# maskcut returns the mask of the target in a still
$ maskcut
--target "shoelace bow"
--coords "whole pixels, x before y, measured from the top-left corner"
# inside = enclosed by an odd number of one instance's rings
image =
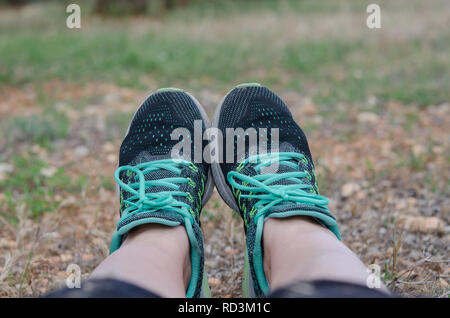
[[[120,188],[132,194],[127,199],[122,201],[126,207],[122,212],[119,223],[135,214],[142,212],[155,212],[162,209],[175,212],[192,221],[193,217],[190,212],[191,206],[175,197],[188,197],[191,195],[187,192],[179,191],[180,184],[188,183],[193,180],[183,177],[171,177],[154,180],[145,180],[145,175],[158,170],[165,170],[170,171],[179,176],[181,175],[182,168],[188,166],[198,168],[190,162],[184,160],[174,159],[159,160],[147,162],[133,166],[128,165],[119,167],[115,172],[114,177]],[[135,174],[134,178],[137,182],[127,184],[122,181],[119,176],[124,171]],[[145,192],[150,187],[165,187],[173,190],[160,191],[158,192]]]
[[[265,217],[269,209],[283,202],[291,202],[299,204],[312,205],[318,206],[328,211],[327,205],[329,201],[326,197],[320,195],[314,192],[313,186],[302,182],[305,178],[311,179],[311,175],[306,171],[300,171],[298,162],[306,160],[305,156],[299,153],[289,152],[282,153],[270,153],[251,156],[241,163],[237,171],[230,171],[227,176],[228,181],[232,187],[241,192],[245,191],[250,193],[246,194],[239,193],[239,198],[248,198],[257,200],[252,209],[256,214],[254,220],[256,224],[259,218]],[[279,166],[284,165],[295,169],[297,171],[291,171],[279,173],[261,173],[261,168],[270,166],[277,162]],[[250,163],[255,164],[254,169],[259,174],[252,176],[245,175],[241,173],[243,167]],[[291,184],[272,184],[281,180],[288,180],[294,182]],[[242,183],[237,183],[238,179]]]

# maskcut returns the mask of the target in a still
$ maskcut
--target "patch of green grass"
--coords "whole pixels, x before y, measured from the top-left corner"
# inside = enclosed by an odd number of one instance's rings
[[[54,211],[60,202],[54,198],[57,193],[72,192],[79,192],[87,183],[87,177],[83,176],[73,179],[66,174],[62,167],[52,171],[45,162],[30,156],[25,157],[14,157],[13,162],[15,167],[14,172],[10,173],[5,180],[0,182],[0,192],[4,193],[4,200],[0,204],[2,208],[0,214],[10,220],[14,225],[17,221],[16,212],[17,207],[23,204],[33,217],[37,218],[44,213]]]
[[[329,13],[333,13],[342,10],[365,10],[364,2],[357,2],[359,1],[350,2],[343,0],[323,0],[319,1],[313,0],[279,0],[275,1],[271,0],[217,0],[213,1],[191,1],[189,5],[185,7],[180,7],[169,13],[168,18],[174,20],[184,20],[189,21],[207,16],[218,18],[239,14],[247,14],[262,11],[269,11],[273,13],[281,14],[287,12],[295,12],[300,14]]]
[[[57,14],[45,28],[46,32],[35,32],[35,22],[26,23],[15,29],[12,21],[5,26],[7,32],[0,31],[0,86],[4,84],[22,86],[26,84],[57,79],[70,82],[85,83],[92,81],[105,81],[128,87],[147,88],[148,79],[156,80],[159,87],[173,86],[179,84],[186,88],[213,87],[230,88],[232,84],[251,81],[261,82],[269,86],[283,84],[283,89],[290,88],[314,98],[315,102],[331,108],[337,102],[361,103],[366,101],[368,96],[376,96],[380,101],[393,100],[425,106],[450,100],[450,65],[447,53],[450,49],[450,32],[443,30],[429,37],[412,37],[406,40],[392,40],[387,44],[383,35],[384,30],[362,33],[356,38],[344,32],[338,37],[325,36],[292,38],[281,34],[275,40],[263,31],[243,37],[238,29],[231,29],[225,40],[218,33],[216,38],[203,38],[194,32],[178,34],[179,28],[198,30],[202,22],[215,27],[214,16],[249,16],[249,23],[258,17],[253,17],[251,13],[263,10],[282,22],[284,15],[296,14],[300,18],[316,14],[318,19],[326,17],[330,18],[330,13],[341,10],[353,18],[352,14],[364,15],[366,2],[295,0],[275,1],[194,1],[186,7],[169,12],[161,21],[162,27],[156,30],[149,23],[144,31],[137,32],[131,19],[106,19],[100,24],[93,18],[79,30],[69,30],[64,27],[64,12]],[[401,9],[401,5],[395,5],[383,0],[383,8],[397,14]],[[57,11],[53,5],[47,4],[40,14]],[[85,18],[91,18],[87,9]]]
[[[38,78],[42,81],[56,78],[67,81],[98,80],[115,82],[119,85],[144,88],[143,80],[147,76],[157,77],[162,86],[169,85],[175,81],[198,81],[208,78],[224,81],[232,81],[244,65],[251,52],[248,48],[234,47],[228,43],[211,45],[201,42],[174,36],[165,37],[155,33],[148,33],[138,36],[134,36],[122,31],[116,32],[91,32],[87,34],[62,33],[46,36],[26,35],[17,35],[13,37],[7,37],[0,41],[0,54],[5,65],[0,71],[0,81],[15,85],[19,85],[34,81]]]
[[[332,189],[333,182],[331,182],[331,177],[332,173],[331,172],[328,168],[324,167],[323,168],[323,172],[316,171],[316,176],[319,193],[323,195],[327,195]]]
[[[412,150],[406,151],[396,151],[397,158],[396,167],[405,167],[411,171],[416,172],[427,171],[427,164],[429,160],[429,155],[430,151],[427,153],[415,154]]]
[[[30,116],[20,116],[0,121],[1,125],[0,131],[7,141],[11,143],[21,142],[36,143],[47,148],[51,147],[51,142],[58,139],[63,139],[68,135],[70,127],[70,121],[64,113],[48,109],[41,114],[34,114]]]
[[[310,133],[318,129],[319,128],[317,124],[313,122],[307,121],[302,126],[302,128],[306,134]]]
[[[203,209],[201,213],[202,213],[202,216],[206,217],[209,221],[213,221],[215,217],[215,214],[212,212],[206,209]]]
[[[407,113],[405,116],[405,121],[406,119],[405,126],[408,131],[411,131],[414,127],[418,125],[420,120],[419,115],[416,113]]]
[[[347,43],[318,41],[306,42],[302,41],[291,44],[284,48],[282,62],[286,69],[308,76],[316,78],[319,76],[323,76],[324,69],[337,63],[341,63],[356,45],[352,43]]]
[[[393,280],[394,280],[397,274],[389,269],[389,267],[387,261],[384,265],[384,273],[381,278],[384,284],[388,284],[389,283]]]
[[[393,70],[385,80],[379,83],[381,88],[379,95],[382,98],[388,100],[398,100],[407,103],[413,103],[424,106],[441,103],[449,100],[450,78],[449,72],[450,70],[450,63],[448,61],[442,61],[438,56],[434,57],[430,54],[431,56],[423,58],[418,64],[413,66],[412,63],[418,59],[417,56],[406,58],[406,62],[397,62],[405,65],[397,70]],[[450,40],[447,44],[447,50],[450,49]]]
[[[101,175],[100,178],[100,185],[105,189],[110,191],[114,191],[116,187],[114,180],[111,176],[107,176]]]

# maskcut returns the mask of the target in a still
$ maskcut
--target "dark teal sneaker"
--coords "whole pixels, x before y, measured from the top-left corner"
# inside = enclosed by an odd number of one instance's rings
[[[193,163],[193,159],[181,152],[183,159],[177,159],[172,156],[172,150],[179,140],[171,140],[171,134],[175,128],[185,128],[194,136],[194,121],[201,121],[203,133],[209,126],[207,115],[197,100],[187,93],[178,89],[159,89],[147,98],[134,115],[120,149],[119,166],[115,173],[120,199],[120,218],[111,243],[110,254],[119,248],[130,230],[142,224],[157,223],[169,226],[184,225],[189,238],[192,272],[186,296],[191,297],[209,296],[209,290],[204,269],[203,235],[201,230],[199,217],[202,206],[208,201],[213,189],[213,185],[209,163]],[[194,155],[194,144],[191,142],[191,154]]]
[[[247,136],[252,135],[249,129],[254,128],[258,137],[257,145],[249,137],[245,144],[244,158],[238,156],[238,148],[236,140],[226,140],[223,153],[224,163],[211,163],[215,184],[221,196],[228,205],[240,214],[243,219],[246,236],[246,259],[244,271],[243,292],[244,297],[255,296],[259,297],[269,294],[269,286],[264,271],[262,237],[265,218],[284,218],[292,216],[309,216],[332,231],[340,239],[336,220],[327,207],[328,199],[320,195],[314,170],[314,166],[306,138],[302,130],[296,123],[284,102],[270,90],[258,84],[241,84],[226,95],[217,109],[212,126],[221,130],[225,136],[226,128],[242,128]],[[224,160],[228,158],[234,158],[233,162],[228,163]],[[266,143],[267,147],[257,148]]]

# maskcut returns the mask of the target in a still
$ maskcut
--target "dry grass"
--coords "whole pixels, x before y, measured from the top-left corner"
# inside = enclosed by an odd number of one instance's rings
[[[424,109],[392,103],[373,123],[361,121],[360,110],[346,107],[346,118],[338,121],[324,113],[308,99],[293,92],[282,93],[299,124],[316,123],[320,128],[311,128],[308,134],[323,193],[331,198],[330,208],[337,216],[344,241],[367,264],[380,264],[385,281],[392,290],[407,296],[424,295],[438,297],[448,293],[449,258],[448,209],[449,204],[448,183],[450,138],[446,129],[450,124],[449,105],[445,104]],[[118,110],[131,112],[148,92],[116,88],[109,85],[99,85],[96,89],[71,87],[72,93],[65,98],[71,100],[71,95],[87,97],[96,103],[80,107],[62,107],[71,119],[72,128],[69,135],[56,152],[34,145],[31,150],[34,155],[46,161],[52,166],[63,167],[69,176],[87,175],[89,182],[81,193],[60,193],[61,201],[58,210],[44,215],[36,222],[28,217],[24,205],[17,208],[18,223],[15,227],[2,218],[1,254],[5,257],[0,267],[1,296],[38,296],[64,283],[66,267],[72,263],[80,264],[84,278],[106,257],[110,238],[118,217],[116,197],[111,177],[115,167],[121,136],[111,140],[109,130],[126,129],[107,126],[108,118]],[[202,213],[202,225],[205,233],[206,251],[206,268],[210,278],[213,296],[223,297],[239,296],[243,263],[244,240],[241,222],[215,193]],[[432,228],[426,232],[404,229],[399,221],[403,217],[436,217],[445,223],[444,229]],[[196,94],[211,114],[220,95],[204,91]],[[410,113],[417,114],[418,122],[407,130],[391,123],[405,121]],[[29,152],[29,146],[16,144],[13,152],[17,154]],[[56,95],[67,90],[54,83],[48,87]],[[343,188],[348,183],[355,185],[352,195],[344,195]],[[81,146],[89,151],[78,158],[75,149]],[[411,153],[418,155],[415,161],[411,158]]]
[[[247,69],[235,68],[245,76],[275,83],[273,87],[287,103],[299,124],[305,129],[315,162],[321,192],[330,198],[330,208],[337,217],[344,242],[367,264],[380,264],[383,280],[392,290],[405,296],[448,297],[450,281],[449,225],[450,187],[450,101],[427,94],[447,79],[434,68],[448,65],[448,37],[447,22],[450,18],[447,1],[436,0],[427,2],[414,1],[414,6],[407,6],[408,1],[382,2],[391,9],[383,13],[383,29],[375,34],[362,27],[365,15],[343,4],[337,12],[328,11],[297,13],[284,9],[277,15],[264,11],[194,19],[175,16],[166,20],[137,19],[128,21],[87,19],[84,26],[104,30],[124,27],[137,37],[151,29],[213,45],[236,41],[245,53],[255,47],[258,54],[233,66],[257,65]],[[84,279],[107,256],[109,242],[118,218],[118,205],[112,176],[117,163],[117,153],[130,116],[148,94],[162,84],[157,75],[137,73],[145,78],[146,88],[128,88],[109,82],[89,81],[81,85],[78,78],[29,81],[18,85],[9,82],[0,84],[0,163],[14,164],[14,158],[29,157],[43,161],[51,168],[61,168],[70,180],[85,178],[76,190],[65,188],[45,195],[45,201],[55,203],[56,208],[35,218],[29,213],[35,201],[24,202],[22,189],[7,187],[18,172],[0,172],[0,200],[0,297],[36,297],[65,283],[67,265],[74,263],[80,265]],[[244,247],[244,237],[241,220],[235,216],[215,192],[201,216],[205,238],[206,268],[214,297],[240,297]],[[343,39],[350,43],[367,40],[369,49],[350,51],[349,60],[357,65],[347,71],[332,55],[330,63],[307,75],[302,71],[284,72],[280,65],[280,52],[293,41],[301,47],[312,39],[324,44]],[[49,110],[65,114],[70,124],[67,136],[53,136],[46,144],[16,139],[3,129],[12,119],[39,116]],[[191,79],[181,81],[173,71],[172,85],[187,88],[197,97],[211,117],[219,100],[234,83],[224,82],[220,74],[207,73],[200,78],[202,89]],[[54,25],[41,20],[43,7],[36,5],[19,12],[0,10],[0,29],[20,33],[35,29],[52,34]],[[412,87],[425,85],[410,102],[400,102],[394,98],[382,98],[373,92],[360,98],[354,97],[369,85],[390,85],[405,83],[402,92],[413,92]],[[379,82],[365,81],[362,65],[376,63],[385,50],[401,56],[372,70],[383,80]],[[332,98],[321,104],[314,98],[316,92],[330,90]],[[292,85],[297,76],[307,78],[302,84]],[[350,71],[358,81],[343,81]],[[158,38],[160,44],[169,44],[167,50],[173,50],[171,37],[167,43]],[[261,49],[268,40],[271,44],[267,54]],[[344,100],[339,93],[349,91],[350,100]],[[20,17],[30,23],[15,27]],[[321,66],[324,61],[311,59],[313,65]],[[382,81],[393,73],[393,83]],[[442,45],[441,49],[433,48],[430,43]],[[187,58],[186,72],[191,71]],[[413,50],[415,43],[419,43],[417,52]],[[28,179],[24,184],[36,182]],[[15,71],[24,72],[19,66]]]

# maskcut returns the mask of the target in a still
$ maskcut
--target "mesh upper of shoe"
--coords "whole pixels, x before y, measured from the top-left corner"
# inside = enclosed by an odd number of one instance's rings
[[[267,152],[271,152],[272,137],[271,129],[278,128],[279,132],[279,148],[277,152],[291,152],[303,154],[305,160],[292,160],[291,163],[295,163],[297,169],[283,165],[279,165],[277,173],[296,171],[307,172],[310,178],[302,178],[301,183],[311,185],[314,193],[319,193],[314,170],[314,166],[306,137],[303,131],[294,120],[289,110],[283,101],[275,94],[267,88],[260,86],[246,86],[233,89],[227,96],[222,105],[218,127],[224,132],[229,128],[241,128],[245,130],[251,127],[257,129],[262,128],[267,129]],[[244,220],[244,225],[252,279],[256,295],[264,295],[259,285],[254,266],[254,255],[257,226],[253,219],[255,214],[243,212],[250,211],[258,200],[254,198],[243,198],[242,194],[249,194],[249,191],[232,191],[240,208],[240,213]],[[278,213],[286,215],[286,212],[302,210],[318,212],[335,221],[335,219],[328,210],[320,206],[300,204],[286,201],[270,208],[267,214],[272,216]],[[237,171],[240,163],[237,159],[236,149],[234,152],[234,163],[222,163],[220,167],[226,179],[229,171]],[[247,176],[254,176],[261,173],[255,170],[256,163],[247,163],[239,172]],[[270,184],[277,185],[285,185],[295,183],[287,179],[282,179]],[[246,139],[245,158],[249,157],[250,144]],[[226,147],[224,147],[224,158],[227,158],[226,153]],[[238,142],[234,140],[234,146],[235,150]],[[236,181],[242,185],[243,181]],[[232,187],[227,180],[228,186]]]
[[[185,128],[194,136],[194,121],[202,119],[200,112],[194,101],[187,93],[179,91],[180,92],[161,92],[150,95],[136,113],[130,125],[129,131],[122,144],[120,149],[119,166],[128,165],[136,165],[142,163],[151,161],[171,158],[171,151],[173,147],[180,140],[172,140],[171,135],[172,131],[177,128]],[[209,165],[203,162],[195,164],[198,168],[198,174],[187,168],[183,169],[181,176],[192,179],[196,185],[200,187],[204,184],[208,171]],[[158,170],[145,175],[145,180],[157,180],[163,178],[178,177],[173,172],[165,170]],[[189,185],[184,184],[179,187],[181,191],[190,191],[195,198],[194,202],[201,202],[197,191],[192,191]],[[127,183],[134,181],[135,175],[122,172],[120,176],[121,180]],[[171,190],[162,186],[150,187],[145,192],[155,192]],[[121,202],[129,196],[128,192],[121,190]],[[193,138],[191,138],[191,154],[193,154],[195,149]],[[202,130],[204,131],[206,127],[202,121]],[[190,202],[185,198],[179,198],[185,202]],[[180,218],[176,214],[171,218]],[[198,212],[195,219],[199,221]]]
[[[306,158],[307,162],[302,161],[298,163],[300,171],[307,171],[311,176],[311,180],[307,179],[301,180],[306,184],[311,184],[318,193],[314,171],[314,166],[306,137],[303,131],[294,120],[286,104],[274,93],[265,87],[259,86],[237,87],[229,93],[223,103],[219,120],[219,127],[222,131],[226,131],[226,128],[241,128],[245,130],[248,128],[254,128],[258,131],[259,127],[267,129],[267,152],[270,152],[272,141],[271,129],[276,128],[279,130],[279,152],[294,152],[303,154]],[[231,170],[236,170],[238,165],[236,153],[234,153],[235,162],[220,164],[225,177]],[[240,172],[250,176],[257,174],[252,164],[247,164]],[[255,199],[240,199],[250,210],[254,203]],[[293,169],[280,164],[278,172],[284,172],[293,171]],[[273,184],[292,184],[290,180],[283,179]],[[246,139],[245,157],[248,158],[250,146]],[[226,147],[224,147],[224,158],[226,158]],[[234,140],[235,148],[237,147],[237,139]],[[285,208],[289,208],[286,204]],[[280,206],[276,209],[280,210]]]
[[[187,93],[180,91],[165,91],[155,93],[149,96],[137,111],[130,125],[129,130],[121,145],[119,157],[119,166],[134,166],[147,162],[171,158],[172,148],[180,141],[171,139],[172,131],[177,128],[186,128],[194,137],[194,120],[202,120],[202,133],[206,128],[200,112],[194,101]],[[185,183],[179,185],[179,191],[188,192],[192,195],[192,202],[186,197],[177,197],[177,199],[192,206],[194,212],[192,228],[200,250],[200,260],[199,264],[203,264],[203,237],[200,225],[200,210],[209,168],[209,163],[194,163],[199,170],[195,171],[187,167],[183,168],[180,176],[171,171],[161,169],[145,174],[145,180],[157,180],[174,177],[190,178],[196,186]],[[179,213],[162,209],[157,211],[142,211],[120,221],[117,227],[117,232],[123,227],[133,222],[149,218],[157,218],[184,224],[184,219]],[[118,177],[126,184],[137,182],[136,174],[128,171],[122,171]],[[130,192],[120,189],[121,212],[126,208],[125,200],[131,197]],[[195,291],[194,297],[200,296],[203,271],[203,265],[199,269],[199,277]],[[152,186],[146,188],[145,193],[152,193],[172,190],[163,186]],[[195,152],[194,138],[191,138],[191,155]]]

